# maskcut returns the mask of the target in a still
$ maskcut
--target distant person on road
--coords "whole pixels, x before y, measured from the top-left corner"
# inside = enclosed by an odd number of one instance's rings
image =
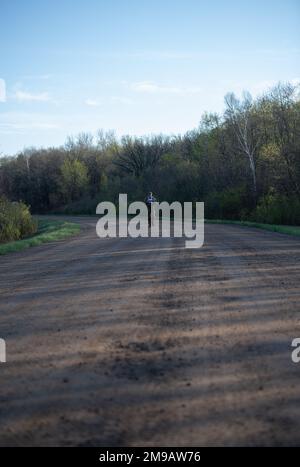
[[[147,204],[148,214],[148,224],[149,226],[153,225],[153,218],[154,212],[152,212],[152,205],[155,201],[156,203],[156,198],[154,197],[152,192],[149,192],[145,200],[146,206]]]

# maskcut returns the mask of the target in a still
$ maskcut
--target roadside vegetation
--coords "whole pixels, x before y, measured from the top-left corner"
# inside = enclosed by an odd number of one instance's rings
[[[18,251],[34,246],[53,241],[57,241],[65,238],[79,233],[80,229],[79,224],[71,223],[58,220],[34,220],[37,226],[37,230],[35,234],[26,238],[19,240],[0,244],[0,255],[3,255],[7,253]]]
[[[22,201],[31,207],[33,213],[95,214],[96,205],[103,200],[117,202],[119,193],[128,193],[129,201],[143,200],[147,191],[153,191],[160,201],[205,201],[205,216],[210,219],[246,221],[276,225],[300,225],[300,110],[299,87],[288,84],[279,84],[263,95],[253,100],[246,92],[240,101],[232,93],[225,96],[225,109],[222,115],[212,114],[203,115],[198,128],[183,135],[173,136],[160,135],[145,137],[124,136],[118,140],[112,131],[108,132],[99,131],[96,136],[84,133],[69,138],[64,146],[55,148],[29,148],[12,157],[7,156],[0,159],[0,193],[12,201]]]
[[[215,219],[211,220],[206,218],[205,223],[212,224],[231,224],[249,227],[259,228],[273,232],[275,232],[292,235],[296,236],[300,236],[300,226],[292,226],[280,225],[268,224],[256,222],[243,221],[225,220],[221,220]]]
[[[28,206],[21,202],[10,202],[6,197],[2,196],[0,199],[0,244],[3,243],[14,240],[18,240],[23,238],[34,234],[37,230],[37,221],[33,219],[30,213]]]

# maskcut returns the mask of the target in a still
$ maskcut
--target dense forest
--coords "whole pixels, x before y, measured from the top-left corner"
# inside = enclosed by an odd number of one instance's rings
[[[225,96],[225,110],[222,115],[204,114],[198,128],[181,136],[167,136],[161,135],[142,137],[125,136],[118,140],[113,132],[99,131],[95,137],[85,133],[79,134],[76,138],[70,137],[64,146],[44,149],[29,148],[12,157],[4,156],[0,158],[0,195],[14,201],[21,201],[29,205],[34,213],[56,212],[73,213],[95,213],[96,204],[104,199],[117,202],[119,193],[128,193],[129,200],[143,200],[147,191],[152,190],[160,201],[205,201],[205,218],[246,219],[269,223],[300,224],[300,110],[299,87],[288,84],[280,84],[254,100],[247,92],[240,101],[232,93]]]

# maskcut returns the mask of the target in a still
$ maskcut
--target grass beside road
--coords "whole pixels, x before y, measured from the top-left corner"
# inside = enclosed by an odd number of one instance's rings
[[[249,227],[253,227],[262,229],[274,232],[282,233],[296,236],[300,236],[300,226],[290,226],[270,224],[266,224],[262,223],[246,221],[223,220],[219,220],[215,219],[217,220],[205,220],[205,223],[214,224],[232,224],[244,226]]]
[[[2,244],[0,244],[0,256],[8,253],[13,252],[19,251],[30,247],[39,245],[43,243],[60,240],[73,235],[79,233],[80,229],[79,224],[56,220],[38,220],[38,229],[37,233],[30,237],[15,241]]]

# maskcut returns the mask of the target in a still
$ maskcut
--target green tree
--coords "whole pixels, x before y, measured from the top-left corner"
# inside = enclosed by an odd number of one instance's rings
[[[61,189],[65,199],[68,202],[76,200],[85,193],[87,189],[89,180],[88,177],[88,172],[86,167],[83,162],[82,162],[77,159],[66,159],[63,164],[61,168]]]

